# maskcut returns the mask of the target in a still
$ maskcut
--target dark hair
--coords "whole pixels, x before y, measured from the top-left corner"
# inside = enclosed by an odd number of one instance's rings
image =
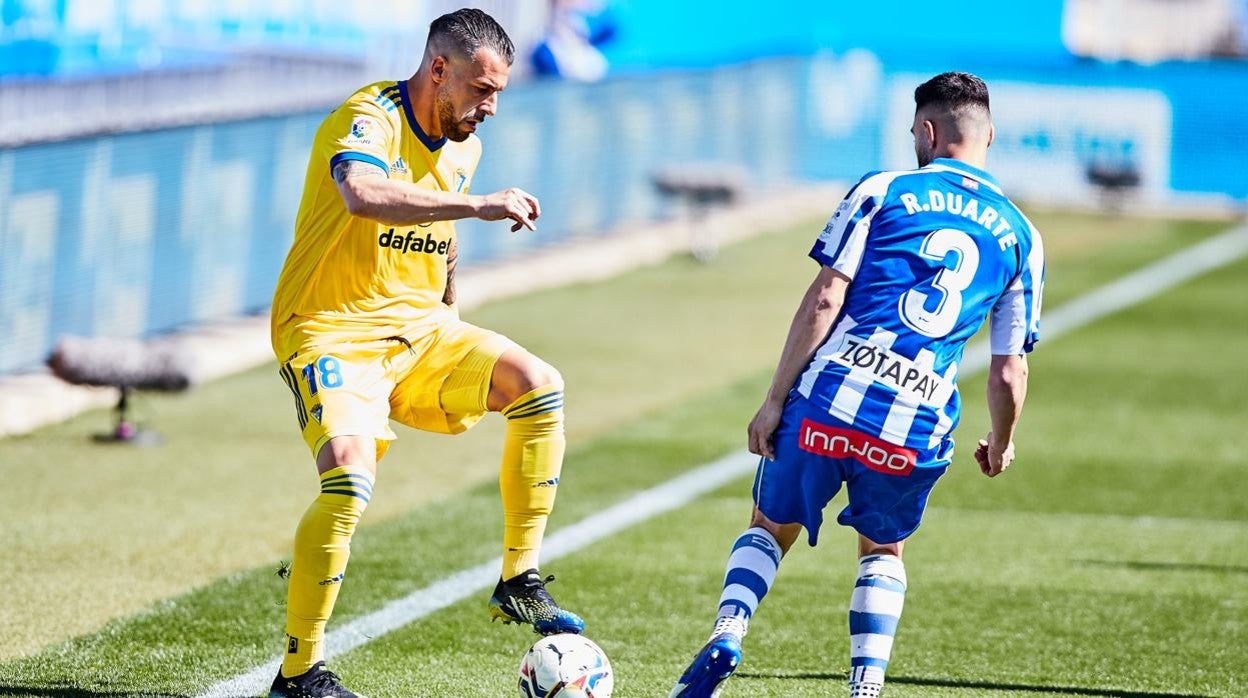
[[[439,17],[431,23],[427,42],[456,49],[464,58],[472,58],[479,48],[485,47],[493,50],[510,65],[514,60],[514,45],[504,29],[488,14],[479,9],[463,8]]]
[[[917,112],[930,104],[951,112],[957,112],[970,107],[982,107],[985,111],[989,111],[989,97],[988,88],[983,80],[972,74],[961,72],[945,72],[934,77],[918,86],[914,93]]]

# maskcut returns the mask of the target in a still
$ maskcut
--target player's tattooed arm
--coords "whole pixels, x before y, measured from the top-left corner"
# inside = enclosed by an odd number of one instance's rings
[[[374,164],[357,160],[343,160],[334,165],[332,171],[332,175],[335,181],[340,184],[349,178],[363,176],[386,176],[386,171],[382,168]]]
[[[437,221],[479,217],[480,197],[472,197],[462,193],[437,190],[414,185],[408,181],[390,178],[384,167],[357,160],[345,160],[334,164],[331,173],[348,212],[352,215],[388,225],[423,225]]]
[[[445,305],[454,307],[457,299],[457,295],[455,283],[455,275],[457,264],[458,252],[456,239],[452,238],[448,252],[447,265],[447,278],[446,287],[442,301]]]

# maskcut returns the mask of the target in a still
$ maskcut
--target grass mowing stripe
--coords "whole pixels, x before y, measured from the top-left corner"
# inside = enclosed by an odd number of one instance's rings
[[[1106,285],[1086,295],[1077,302],[1063,306],[1062,311],[1047,321],[1050,333],[1061,334],[1115,312],[1140,303],[1167,289],[1208,272],[1236,261],[1248,253],[1248,226],[1241,226],[1183,250]]]
[[[36,654],[61,643],[91,637],[111,621],[135,617],[176,598],[200,598],[195,592],[231,574],[253,572],[290,554],[290,535],[309,502],[300,495],[308,485],[307,450],[296,437],[290,392],[269,367],[263,367],[177,396],[147,395],[140,411],[169,437],[163,446],[142,451],[101,448],[82,436],[106,425],[108,412],[97,411],[26,437],[0,439],[0,509],[8,539],[6,588],[0,599],[0,662]],[[465,318],[513,338],[559,369],[574,390],[569,399],[570,478],[580,480],[575,460],[626,424],[750,380],[752,395],[765,389],[766,372],[785,333],[790,315],[784,311],[803,291],[815,269],[804,254],[823,219],[724,249],[711,266],[682,258],[608,281],[533,294],[477,309]],[[1052,281],[1044,291],[1053,309],[1103,284],[1232,227],[1226,223],[1125,218],[1039,212],[1032,219],[1044,231]],[[364,529],[407,520],[481,485],[495,491],[503,421],[495,417],[456,439],[405,431],[388,453],[383,492],[370,503]],[[674,465],[622,491],[609,482],[595,491],[595,506],[573,510],[565,496],[550,528],[576,520],[694,464],[710,461],[738,445],[734,426],[727,440],[689,450],[690,458],[664,459]],[[360,614],[499,552],[489,547],[390,593],[371,588],[366,595],[377,600]],[[243,658],[219,656],[209,675],[218,679],[267,659],[267,650]],[[745,423],[749,414],[731,414],[723,424]],[[119,487],[132,493],[125,497],[99,497]],[[476,533],[491,542],[498,527]],[[57,506],[47,507],[47,492],[56,492]],[[647,377],[644,391],[637,387],[638,370]],[[490,515],[501,518],[495,501],[488,502]],[[358,575],[368,555],[352,561]]]
[[[1144,301],[1176,285],[1248,255],[1248,226],[1242,226],[1180,251],[1069,302],[1044,319],[1049,339],[1065,334],[1105,316]],[[576,551],[596,541],[686,503],[752,470],[753,458],[744,454],[735,454],[694,469],[552,534],[543,547],[547,561]],[[374,639],[488,588],[496,580],[499,558],[453,574],[327,634],[327,657],[341,654],[361,646]],[[281,657],[211,687],[200,698],[254,695],[270,681],[281,661]],[[987,343],[978,343],[969,349],[960,376],[967,377],[987,368],[988,362]]]
[[[751,472],[755,468],[756,457],[745,453],[736,453],[693,469],[569,526],[562,527],[547,538],[543,546],[543,561],[553,560],[572,553],[624,529],[684,505],[700,496]],[[392,631],[489,588],[496,582],[502,561],[500,557],[456,573],[357,619],[327,634],[326,655],[333,656],[348,652]],[[212,686],[199,698],[223,698],[237,696],[253,696],[270,682],[281,662],[280,656],[245,673]]]
[[[1191,246],[1087,293],[1041,317],[1041,340],[1054,339],[1106,316],[1146,301],[1164,291],[1203,274],[1234,262],[1248,254],[1248,226],[1240,226]],[[987,367],[990,360],[990,347],[986,340],[978,340],[966,348],[959,375],[969,375]]]

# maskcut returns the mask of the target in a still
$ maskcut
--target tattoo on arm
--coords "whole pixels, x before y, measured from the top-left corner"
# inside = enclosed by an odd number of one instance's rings
[[[335,181],[340,184],[344,181],[349,178],[360,176],[385,176],[386,173],[384,169],[376,165],[358,160],[343,160],[334,165],[332,171],[332,175]]]
[[[455,275],[458,253],[456,240],[453,237],[448,251],[447,266],[447,281],[442,301],[445,305],[452,306],[456,303],[457,297],[455,282]]]

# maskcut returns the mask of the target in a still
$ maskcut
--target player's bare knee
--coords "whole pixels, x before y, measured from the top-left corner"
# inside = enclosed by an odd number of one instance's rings
[[[751,527],[761,528],[771,534],[780,547],[782,555],[788,552],[799,536],[802,528],[801,524],[794,523],[780,524],[770,520],[756,506],[752,512],[750,523]]]
[[[859,558],[870,555],[891,555],[901,559],[904,545],[904,541],[899,541],[891,543],[877,543],[864,536],[859,535],[858,548],[858,554]]]
[[[341,467],[353,470],[363,470],[375,475],[376,465],[376,446],[372,438],[353,436],[333,437],[322,447],[317,457],[317,464],[318,472],[322,474],[332,469]]]
[[[554,390],[562,390],[564,385],[562,376],[555,368],[533,355],[521,350],[506,353],[500,358],[493,375],[491,393],[497,396],[501,406],[510,404],[521,397],[537,389],[548,387]]]
[[[529,355],[529,360],[524,363],[520,371],[521,394],[543,387],[549,387],[556,390],[562,390],[564,385],[562,376],[557,369],[536,357]]]

